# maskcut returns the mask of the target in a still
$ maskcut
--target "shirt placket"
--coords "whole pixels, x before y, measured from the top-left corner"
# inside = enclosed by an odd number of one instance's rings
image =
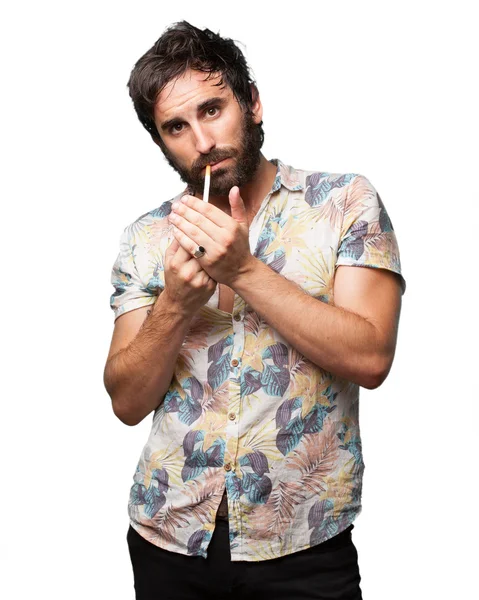
[[[233,341],[230,363],[228,406],[226,428],[226,443],[223,468],[225,469],[225,478],[233,478],[237,476],[237,470],[239,434],[239,417],[241,408],[240,387],[241,364],[244,345],[244,302],[239,305],[235,302],[235,307],[232,315]],[[233,499],[228,494],[228,511],[231,530],[238,530],[240,523],[240,516],[239,503]],[[234,484],[230,484],[226,487],[233,490]]]
[[[246,303],[240,299],[239,303],[235,301],[232,317],[233,337],[233,345],[230,364],[229,393],[229,399],[226,428],[226,446],[223,466],[226,478],[241,477],[240,467],[238,463],[239,421],[242,405],[240,381],[244,349],[245,333],[244,323],[247,307]],[[262,229],[264,220],[266,216],[266,208],[272,195],[271,191],[263,201],[259,210],[252,221],[249,232],[249,243],[251,253],[255,251],[259,235]],[[234,540],[242,545],[241,528],[241,517],[240,502],[233,499],[228,496],[228,510],[230,527],[232,531],[238,531]],[[228,487],[232,489],[236,486],[232,483]]]

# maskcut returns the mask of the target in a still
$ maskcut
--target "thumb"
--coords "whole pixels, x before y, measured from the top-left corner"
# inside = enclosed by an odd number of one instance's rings
[[[247,218],[245,206],[242,198],[241,198],[238,186],[234,186],[230,191],[229,196],[229,201],[231,209],[231,216],[239,223],[243,224],[247,224]]]
[[[178,241],[174,236],[166,251],[165,256],[166,254],[170,255],[175,254],[178,249],[180,245]]]

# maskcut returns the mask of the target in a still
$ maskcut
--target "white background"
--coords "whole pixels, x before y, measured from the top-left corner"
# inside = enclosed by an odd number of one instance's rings
[[[115,418],[101,378],[113,330],[110,271],[118,252],[120,234],[127,225],[183,188],[137,119],[125,86],[132,66],[170,23],[184,19],[240,41],[254,73],[264,105],[265,155],[303,169],[362,173],[377,187],[396,229],[407,284],[395,362],[388,379],[378,390],[361,392],[361,426],[366,466],[362,510],[352,536],[358,550],[364,600],[382,600],[471,598],[477,586],[477,493],[473,491],[478,473],[477,312],[478,96],[477,85],[478,37],[472,2],[249,2],[17,2],[1,14],[2,261],[2,532],[2,575],[0,595],[10,600],[32,598],[133,600],[133,576],[126,542],[128,494],[136,464],[150,428],[150,417],[132,429]]]

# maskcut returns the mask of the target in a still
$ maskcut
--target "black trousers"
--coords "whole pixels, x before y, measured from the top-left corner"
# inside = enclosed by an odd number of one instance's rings
[[[136,600],[226,600],[231,599],[266,600],[362,600],[357,552],[351,538],[352,525],[343,532],[321,544],[280,558],[256,562],[232,562],[230,558],[228,521],[217,520],[215,530],[208,549],[208,558],[192,557],[162,549],[144,539],[130,526],[127,535],[127,540],[133,569]]]

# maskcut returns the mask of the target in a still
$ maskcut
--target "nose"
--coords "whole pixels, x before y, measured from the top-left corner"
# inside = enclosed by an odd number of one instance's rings
[[[215,146],[215,142],[210,132],[208,132],[207,128],[203,126],[199,124],[193,128],[193,132],[195,137],[196,143],[196,150],[200,153],[204,154],[208,154]]]

